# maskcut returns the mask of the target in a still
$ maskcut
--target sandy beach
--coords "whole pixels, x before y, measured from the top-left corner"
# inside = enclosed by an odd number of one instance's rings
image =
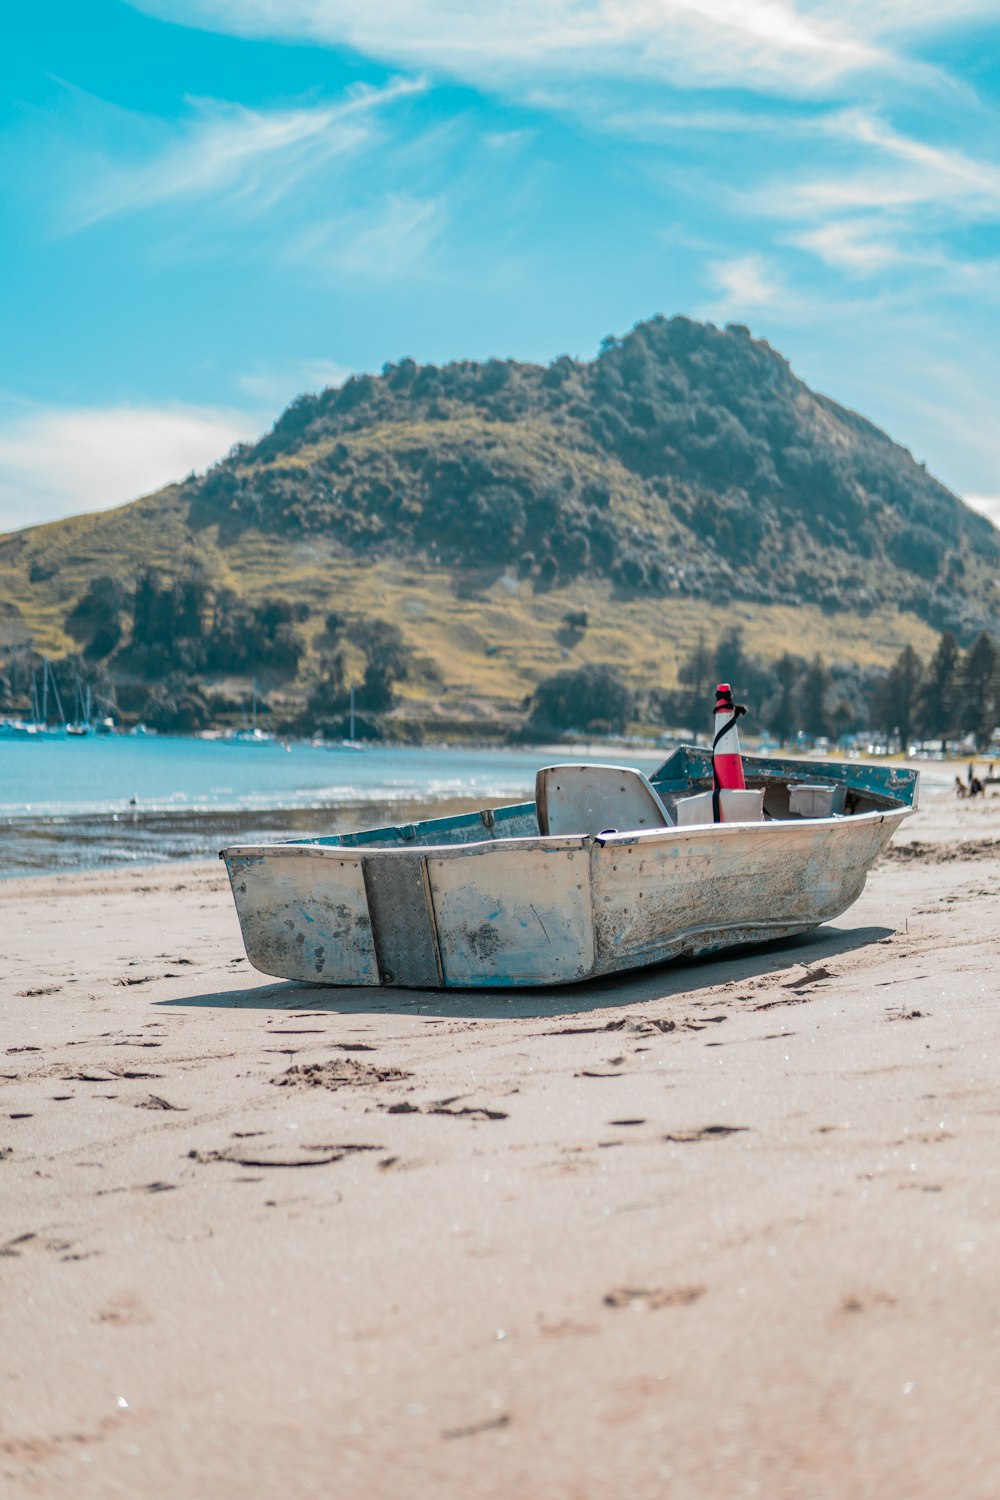
[[[858,903],[835,923],[794,942],[558,991],[465,994],[319,989],[269,981],[247,965],[223,867],[215,863],[0,883],[0,1487],[6,1495],[222,1500],[261,1496],[683,1500],[863,1498],[991,1500],[1000,1492],[1000,795],[982,800],[927,793]]]

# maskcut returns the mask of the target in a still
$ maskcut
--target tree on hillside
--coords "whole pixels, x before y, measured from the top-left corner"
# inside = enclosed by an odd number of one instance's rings
[[[957,677],[960,655],[957,641],[951,632],[944,632],[928,665],[918,696],[916,722],[921,738],[940,738],[942,753],[946,750],[948,739],[956,729],[956,701]]]
[[[713,705],[712,691],[716,655],[707,646],[704,635],[700,633],[694,650],[682,663],[678,671],[679,681],[689,690],[682,697],[682,715],[690,724],[696,744],[700,736],[700,726],[710,724]]]
[[[815,738],[828,735],[831,728],[827,704],[827,696],[830,685],[830,674],[822,658],[816,655],[803,676],[799,690],[800,716],[801,726],[807,734]]]
[[[102,660],[111,654],[120,643],[123,630],[123,613],[126,603],[126,592],[119,579],[106,575],[91,579],[86,590],[65,617],[66,630],[84,646],[84,655],[91,660]]]
[[[909,643],[900,653],[888,671],[874,704],[875,726],[889,738],[898,738],[899,748],[905,752],[910,743],[917,718],[918,699],[924,672],[923,662]]]
[[[204,626],[209,604],[209,590],[206,577],[200,567],[191,567],[175,578],[167,579],[156,567],[145,567],[138,575],[132,600],[133,622],[131,654],[151,675],[181,669],[186,672],[197,671],[205,665]]]
[[[410,673],[411,653],[399,628],[390,622],[376,618],[365,618],[351,623],[346,633],[349,639],[365,653],[367,659],[361,683],[356,687],[356,707],[375,714],[384,713],[391,709],[395,701],[394,687],[397,682],[405,680]]]
[[[782,748],[795,731],[799,718],[797,695],[797,687],[801,673],[801,662],[786,651],[774,665],[774,672],[777,682],[777,689],[765,712],[765,721],[769,730],[776,735]]]
[[[993,729],[1000,723],[1000,652],[992,639],[982,632],[965,654],[957,673],[956,716],[959,729],[974,736],[977,749],[984,751],[988,746]]]
[[[348,713],[353,686],[356,710],[373,715],[389,712],[395,701],[394,684],[406,679],[411,669],[412,654],[399,627],[383,619],[365,617],[349,620],[334,611],[326,616],[327,634],[335,644],[321,655],[319,674],[307,696],[307,715],[311,725],[339,734],[344,732],[343,718]],[[349,646],[360,650],[366,658],[360,682],[349,673]]]
[[[349,695],[346,678],[346,662],[343,648],[330,652],[324,652],[319,659],[318,674],[308,691],[306,703],[307,728],[320,727],[344,712],[349,702]]]
[[[527,727],[529,733],[545,734],[554,732],[599,730],[617,733],[623,732],[633,712],[633,694],[622,678],[620,669],[610,664],[587,663],[579,668],[561,671],[539,682],[532,699],[532,708]]]
[[[712,674],[718,681],[731,682],[735,696],[745,693],[750,672],[750,663],[745,651],[742,630],[737,626],[732,626],[718,642],[713,653]]]

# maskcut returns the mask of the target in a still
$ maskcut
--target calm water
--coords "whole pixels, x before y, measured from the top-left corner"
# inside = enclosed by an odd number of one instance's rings
[[[0,877],[214,856],[227,843],[331,833],[393,821],[407,821],[443,810],[532,797],[535,770],[549,758],[545,752],[424,748],[322,749],[305,744],[253,744],[172,737],[106,737],[0,740]],[[665,756],[615,748],[598,757],[572,752],[572,759],[605,759],[653,769]]]

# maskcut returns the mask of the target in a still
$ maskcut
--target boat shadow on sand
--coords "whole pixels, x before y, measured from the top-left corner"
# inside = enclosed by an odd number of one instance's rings
[[[689,997],[727,985],[773,978],[778,985],[791,969],[811,968],[837,956],[879,943],[895,935],[892,928],[873,926],[850,929],[822,926],[800,936],[730,950],[725,954],[677,960],[612,976],[605,976],[573,984],[523,989],[429,990],[314,985],[281,980],[241,990],[221,991],[154,1002],[158,1008],[198,1007],[253,1010],[310,1010],[348,1015],[388,1014],[487,1019],[536,1019],[575,1015],[667,999]],[[816,983],[829,976],[816,974]]]

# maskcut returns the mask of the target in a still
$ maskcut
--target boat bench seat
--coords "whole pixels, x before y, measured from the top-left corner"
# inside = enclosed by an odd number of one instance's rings
[[[621,831],[642,828],[672,827],[673,820],[661,799],[645,775],[634,768],[600,764],[567,764],[544,767],[537,772],[535,795],[539,831],[541,835],[592,835],[611,830]]]

